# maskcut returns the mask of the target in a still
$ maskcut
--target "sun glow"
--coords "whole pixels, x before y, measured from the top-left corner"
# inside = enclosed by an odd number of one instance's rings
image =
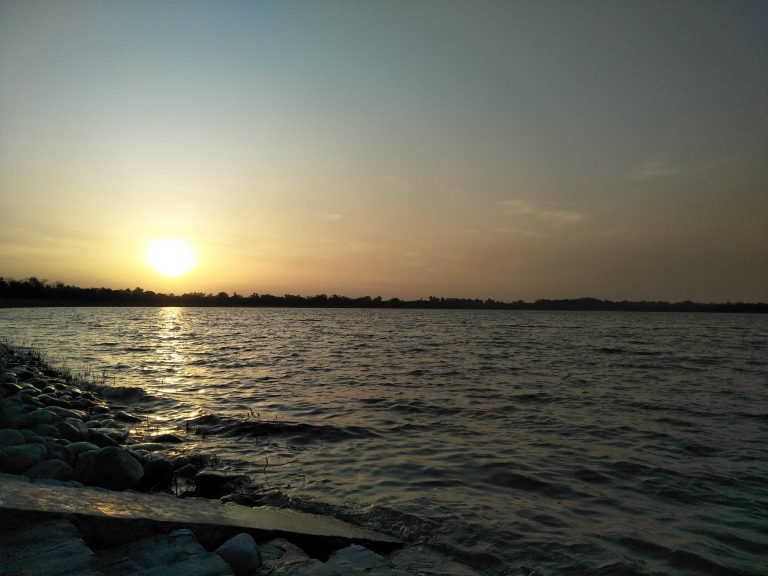
[[[169,277],[178,277],[192,270],[197,265],[198,261],[194,248],[187,242],[180,239],[165,238],[153,240],[147,245],[145,253],[145,260],[154,270],[163,275]]]

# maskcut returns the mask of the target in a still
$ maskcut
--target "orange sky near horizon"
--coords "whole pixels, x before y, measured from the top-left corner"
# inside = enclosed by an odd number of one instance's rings
[[[768,13],[763,2],[479,2],[360,3],[322,2],[167,2],[160,4],[25,2],[0,0],[0,113],[0,276],[19,279],[33,276],[80,286],[137,287],[160,292],[335,294],[411,298],[435,296],[507,300],[590,297],[618,300],[768,301]],[[157,238],[180,238],[196,248],[198,266],[174,279],[160,274],[145,262],[146,244]]]

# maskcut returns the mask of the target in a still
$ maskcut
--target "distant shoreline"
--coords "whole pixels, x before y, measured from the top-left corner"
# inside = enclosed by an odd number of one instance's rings
[[[239,307],[286,308],[363,308],[386,309],[443,309],[584,311],[692,312],[745,313],[768,313],[768,303],[751,303],[737,302],[715,303],[647,301],[612,301],[586,297],[571,299],[540,299],[530,303],[521,300],[506,302],[489,299],[448,298],[431,296],[427,299],[407,300],[366,296],[354,298],[334,294],[330,296],[323,294],[308,297],[288,294],[281,296],[254,293],[249,296],[220,292],[215,295],[196,292],[179,295],[158,293],[141,289],[83,288],[60,283],[51,284],[33,277],[25,280],[6,280],[0,276],[0,308],[49,307],[170,307]]]

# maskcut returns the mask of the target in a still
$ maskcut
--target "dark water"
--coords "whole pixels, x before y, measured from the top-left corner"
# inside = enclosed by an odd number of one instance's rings
[[[0,310],[0,336],[44,350],[53,363],[145,390],[156,427],[181,430],[187,420],[212,432],[206,439],[191,438],[204,449],[217,452],[223,464],[253,476],[254,481],[300,507],[319,510],[403,537],[414,545],[409,551],[457,575],[466,566],[481,574],[768,574],[768,316],[728,315],[482,311],[406,311],[258,309],[59,309]]]

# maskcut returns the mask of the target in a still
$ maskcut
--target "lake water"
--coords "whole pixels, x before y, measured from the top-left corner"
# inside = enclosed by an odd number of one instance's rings
[[[210,430],[205,439],[190,433],[190,444],[218,454],[222,465],[251,476],[261,489],[296,507],[323,512],[402,537],[410,544],[405,555],[445,573],[461,574],[464,566],[486,575],[635,574],[764,574],[768,572],[768,315],[411,310],[160,308],[44,308],[0,310],[0,337],[42,350],[52,363],[121,385],[141,387],[148,394],[138,405],[158,427],[184,434],[186,422]]]

